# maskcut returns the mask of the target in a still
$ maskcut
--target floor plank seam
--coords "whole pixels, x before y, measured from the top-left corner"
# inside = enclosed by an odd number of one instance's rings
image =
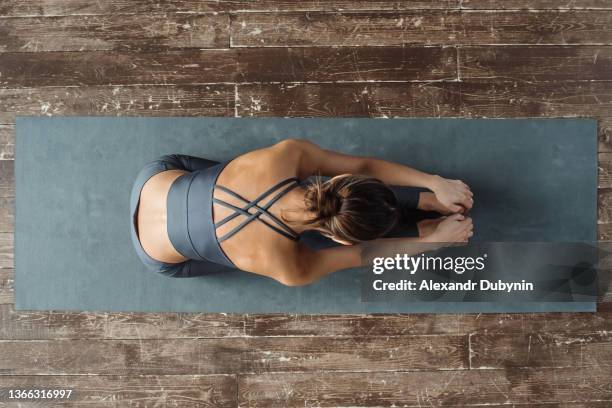
[[[240,104],[239,101],[239,97],[238,84],[234,84],[234,117],[236,118],[240,117],[239,114],[238,109]]]
[[[471,338],[474,333],[469,333],[468,336],[468,345],[468,369],[471,370],[473,369],[472,362],[473,351],[472,348],[472,342]]]

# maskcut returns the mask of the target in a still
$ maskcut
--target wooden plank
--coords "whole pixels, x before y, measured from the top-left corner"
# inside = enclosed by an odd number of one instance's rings
[[[9,340],[62,339],[151,339],[239,337],[244,335],[244,319],[242,315],[234,314],[174,313],[129,313],[111,312],[97,313],[93,312],[31,311],[16,310],[12,304],[2,304],[0,308],[0,339]],[[10,300],[13,296],[13,269],[0,269],[3,284],[0,288],[0,300]]]
[[[11,306],[10,304],[14,303],[14,274],[13,269],[7,268],[5,269],[0,269],[0,313],[7,307]],[[0,326],[0,333],[5,329]],[[0,316],[4,316],[1,313]],[[5,319],[1,319],[2,321]]]
[[[461,315],[438,314],[364,315],[322,315],[250,314],[245,316],[245,333],[250,336],[332,336],[336,337],[421,335],[448,334],[467,334],[467,327],[474,328],[467,323],[460,330],[460,326],[463,322]]]
[[[606,81],[612,79],[612,47],[597,46],[505,46],[503,47],[467,47],[459,50],[459,67],[461,79],[477,79],[515,81],[531,81],[602,80]]]
[[[1,20],[0,51],[5,52],[81,51],[100,50],[160,50],[188,48],[227,48],[229,44],[229,16],[225,14],[179,14],[173,13],[151,14],[123,15],[119,18],[115,15],[89,16],[43,17],[7,18]]]
[[[424,117],[459,116],[460,95],[450,85],[437,83],[431,84],[405,83],[384,84],[360,83],[310,84],[259,84],[238,86],[238,98],[237,115],[241,117],[259,116],[306,117],[376,117],[417,116]]]
[[[0,124],[0,160],[10,160],[14,159],[14,125],[4,125]]]
[[[14,160],[0,160],[0,198],[10,198],[14,197]]]
[[[37,53],[0,53],[0,70],[2,74],[0,85],[5,88],[14,87],[55,86],[125,85],[142,84],[170,84],[231,82],[234,77],[234,61],[229,51],[219,50],[185,50],[160,53],[142,53],[111,51]]]
[[[435,117],[449,116],[498,118],[523,117],[593,117],[599,119],[600,133],[603,151],[612,151],[612,142],[607,141],[612,137],[612,82],[574,81],[557,83],[527,83],[519,81],[470,82],[466,81],[459,83],[447,82],[403,84],[368,83],[340,84],[251,84],[238,86],[238,116],[326,116],[355,114],[359,116],[384,117],[430,116]]]
[[[72,115],[109,116],[234,116],[235,89],[233,85],[190,85],[188,86],[109,86],[71,87],[0,89],[0,123],[15,124],[15,116],[68,116]],[[14,137],[10,128],[5,128],[1,134],[8,138]],[[10,153],[10,146],[1,148]],[[0,194],[2,188],[0,183]]]
[[[186,50],[155,53],[151,52],[95,51],[79,52],[29,53],[0,53],[0,86],[6,88],[56,86],[121,85],[142,84],[179,84],[235,82],[286,81],[298,82],[309,81],[408,81],[456,79],[456,50],[436,48],[408,48],[400,47],[385,49],[374,47],[361,49],[341,48],[324,48],[296,49],[287,48],[212,50]]]
[[[612,117],[609,113],[612,108],[612,84],[608,82],[525,83],[521,82],[397,84],[366,83],[312,84],[251,84],[238,86],[240,104],[238,111],[239,116],[369,116],[373,117],[414,116],[521,117],[548,117],[587,116],[600,118],[600,151],[612,151]],[[113,87],[0,89],[0,122],[13,124],[15,115],[73,115],[182,116],[229,116],[234,114],[234,85],[192,85],[188,86],[121,86]],[[2,135],[10,140],[10,128],[4,128]]]
[[[561,368],[566,367],[591,367],[595,369],[612,365],[610,357],[612,353],[612,332],[601,331],[597,332],[576,334],[550,333],[545,332],[520,335],[478,333],[470,336],[470,365],[471,369],[484,368],[539,367]]]
[[[603,152],[598,154],[598,188],[612,188],[612,152]]]
[[[561,2],[557,0],[505,0],[501,1],[497,0],[462,0],[461,9],[477,9],[500,10],[526,9],[535,10],[549,9],[558,10],[587,9],[612,9],[612,4],[607,0],[573,0],[565,2]]]
[[[409,0],[403,1],[371,0],[366,2],[358,0],[309,0],[298,2],[287,0],[262,0],[258,1],[238,0],[166,0],[153,2],[146,0],[110,0],[102,2],[93,2],[86,0],[30,0],[26,2],[19,0],[4,0],[0,5],[0,16],[10,16],[91,15],[127,13],[142,14],[164,12],[200,13],[205,12],[254,11],[320,10],[324,11],[347,10],[395,10],[418,9],[437,9],[458,8],[459,4],[458,0]]]
[[[0,233],[0,269],[5,268],[13,268],[13,250],[14,246],[13,239],[13,233],[11,232],[9,233]]]
[[[605,188],[598,190],[598,224],[612,224],[612,188]]]
[[[411,407],[444,406],[455,407],[523,404],[554,403],[562,401],[580,404],[591,400],[600,401],[611,401],[609,390],[612,385],[612,369],[608,367],[599,367],[592,369],[522,369],[419,372],[355,373],[273,373],[239,376],[239,405],[257,408],[282,406],[287,408],[308,406],[327,407]]]
[[[453,48],[431,47],[399,47],[367,47],[349,48],[345,47],[289,48],[236,49],[232,50],[236,63],[236,82],[297,82],[320,81],[403,81],[457,80],[457,51]]]
[[[338,371],[378,371],[448,369],[462,369],[468,366],[467,336],[441,336],[379,337],[323,338],[325,337],[252,338],[249,344],[248,358],[243,357],[243,372],[284,372],[329,370]]]
[[[459,0],[405,0],[401,1],[375,0],[362,1],[358,0],[309,0],[297,2],[290,0],[262,0],[254,2],[246,2],[235,6],[232,11],[331,11],[354,10],[387,10],[392,11],[416,9],[459,9]]]
[[[578,333],[593,331],[612,331],[612,313],[512,313],[508,314],[430,314],[352,315],[245,315],[245,333],[249,336],[330,336],[336,337],[426,335],[450,334],[461,335],[472,333],[514,333],[547,332]]]
[[[599,147],[599,152],[612,152],[612,117],[600,117],[598,120]]]
[[[14,197],[0,197],[0,233],[10,232],[14,231]]]
[[[548,332],[577,333],[596,331],[612,331],[612,313],[544,313],[522,314],[472,314],[450,315],[429,314],[359,315],[255,315],[188,313],[105,313],[46,311],[16,311],[12,305],[6,303],[13,303],[14,279],[12,269],[0,269],[0,303],[4,303],[0,308],[0,339],[76,339],[81,338],[122,339],[177,338],[207,338],[248,336],[263,337],[311,336],[316,337],[362,337],[436,335],[464,335],[481,332],[492,333],[513,333]]]
[[[231,27],[231,43],[233,47],[300,46],[395,46],[405,44],[456,44],[451,38],[461,34],[458,26],[459,12],[445,12],[416,11],[415,12],[371,13],[332,13],[310,12],[280,13],[239,13],[232,16]]]
[[[440,370],[461,369],[467,368],[468,360],[467,336],[414,336],[409,338],[403,337],[376,337],[343,339],[329,338],[268,338],[174,339],[103,340],[91,339],[57,340],[0,340],[0,352],[3,356],[3,364],[0,372],[4,375],[25,375],[128,374],[159,375],[255,373],[266,371],[282,372],[331,370],[336,371]]]
[[[612,241],[612,224],[608,224],[604,223],[602,224],[598,224],[598,239],[601,241]]]
[[[239,371],[241,363],[241,354],[244,350],[244,341],[240,339],[211,340],[201,339],[168,339],[110,340],[76,339],[72,340],[0,340],[0,351],[3,356],[3,363],[0,371],[2,375],[78,375],[86,374],[103,375],[166,375],[219,374],[235,373]]]
[[[564,45],[569,44],[612,44],[612,11],[582,11],[560,12],[553,11],[533,13],[521,11],[497,13],[473,11],[472,12],[445,11],[416,11],[385,13],[376,12],[362,13],[297,12],[291,13],[238,13],[232,15],[231,32],[231,44],[235,47],[297,46],[386,46],[406,44],[435,45],[544,44]]]
[[[23,389],[72,390],[71,399],[27,400],[8,402],[8,398],[3,400],[2,406],[80,408],[78,407],[99,408],[109,408],[124,407],[143,408],[156,406],[173,407],[217,407],[232,408],[237,406],[236,395],[237,380],[233,375],[174,375],[136,376],[108,375],[100,376],[94,375],[60,376],[10,376],[2,375],[2,388]]]

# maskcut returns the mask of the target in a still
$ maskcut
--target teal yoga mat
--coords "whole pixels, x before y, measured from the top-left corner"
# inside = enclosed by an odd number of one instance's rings
[[[534,303],[462,302],[362,303],[359,275],[352,270],[337,272],[310,286],[289,288],[269,279],[238,271],[222,275],[183,279],[170,278],[148,271],[134,254],[129,233],[129,193],[135,176],[143,164],[162,154],[183,153],[221,161],[289,137],[308,138],[327,148],[354,154],[376,156],[470,183],[478,202],[472,213],[478,239],[496,241],[596,241],[597,213],[597,122],[585,119],[388,119],[109,118],[95,117],[50,118],[18,117],[16,126],[15,301],[17,310],[228,312],[249,313],[272,312],[302,313],[453,312],[595,311],[594,302],[546,302]]]

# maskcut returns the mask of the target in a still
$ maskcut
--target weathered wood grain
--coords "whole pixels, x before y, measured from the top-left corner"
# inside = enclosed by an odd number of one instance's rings
[[[564,10],[577,9],[612,9],[612,4],[607,0],[573,0],[569,1],[547,0],[505,0],[501,1],[497,0],[462,0],[461,5],[462,9],[477,9],[500,10],[525,9],[539,10],[546,9]]]
[[[343,47],[289,48],[233,49],[231,54],[236,61],[236,82],[262,82],[357,81],[410,81],[457,80],[457,52],[455,48],[397,46],[399,47],[359,47],[355,48]]]
[[[540,44],[564,45],[569,44],[612,44],[612,12],[607,11],[533,12],[520,11],[499,13],[446,11],[419,11],[384,13],[377,12],[359,13],[298,12],[292,13],[238,13],[232,15],[231,30],[231,44],[235,47],[297,46],[386,46],[406,44],[433,45]]]
[[[523,313],[521,314],[421,314],[367,315],[246,315],[245,320],[245,333],[250,336],[333,336],[337,337],[374,336],[432,335],[445,334],[462,335],[472,333],[519,333],[544,332],[579,333],[587,331],[612,331],[612,313]]]
[[[532,333],[519,335],[509,334],[495,334],[481,333],[470,335],[470,365],[471,369],[486,368],[537,367],[562,368],[567,367],[592,367],[596,369],[611,365],[609,358],[612,352],[612,333],[608,331],[599,331],[597,332],[586,332],[578,334],[552,333]]]
[[[9,18],[1,19],[0,30],[0,52],[84,51],[89,50],[160,50],[190,48],[227,48],[229,44],[229,16],[225,14],[178,14],[172,13],[156,14],[123,15],[119,19],[115,15],[93,16],[47,17],[21,18]]]
[[[13,232],[14,228],[14,197],[0,197],[0,233]]]
[[[0,269],[5,268],[13,268],[13,250],[14,246],[13,237],[13,233],[0,232]]]
[[[69,116],[73,115],[94,116],[234,116],[235,89],[233,85],[146,86],[137,86],[100,86],[0,89],[0,123],[15,124],[15,116]],[[14,130],[9,127],[0,128],[0,141],[8,139],[6,145],[2,145],[0,149],[8,155],[12,152],[11,140]]]
[[[0,124],[0,160],[10,160],[14,159],[14,126],[10,125],[4,125]]]
[[[591,369],[529,369],[445,371],[428,372],[358,373],[312,373],[245,375],[238,376],[239,405],[257,408],[282,406],[287,408],[308,406],[327,407],[404,407],[446,406],[453,407],[525,404],[551,403],[556,407],[557,402],[567,402],[584,403],[590,400],[611,402],[610,392],[612,368],[608,367],[599,367]]]
[[[346,116],[353,114],[360,116],[381,117],[430,116],[434,117],[449,116],[502,118],[519,117],[591,117],[599,119],[602,138],[607,139],[612,128],[612,82],[575,81],[552,83],[528,83],[520,81],[509,81],[475,82],[465,81],[460,83],[446,82],[403,84],[359,83],[347,84],[248,84],[238,86],[239,116]]]
[[[3,375],[0,379],[1,388],[24,389],[55,389],[72,390],[71,399],[42,400],[25,400],[9,402],[7,398],[0,402],[1,407],[51,407],[74,408],[86,407],[95,408],[110,408],[123,407],[144,408],[161,406],[166,407],[186,407],[190,408],[213,407],[233,408],[237,406],[236,395],[237,379],[230,375],[175,375],[135,376],[108,375],[56,376],[9,376]]]
[[[7,340],[0,340],[0,351],[3,356],[3,363],[0,371],[1,375],[70,375],[85,374],[108,375],[175,375],[236,373],[240,371],[241,361],[241,354],[245,346],[244,340],[234,339],[221,342],[217,340],[189,339],[121,340],[104,340],[85,339],[81,340],[21,340],[17,341]]]
[[[4,375],[67,375],[92,373],[99,374],[153,375],[162,374],[184,375],[189,374],[216,374],[310,371],[392,371],[396,370],[465,369],[468,363],[467,336],[414,336],[410,337],[371,337],[344,339],[314,337],[268,338],[180,339],[99,340],[95,339],[53,340],[0,340],[0,353],[4,356],[0,373]]]
[[[388,84],[372,83],[312,84],[267,84],[239,85],[238,90],[238,98],[237,115],[241,117],[260,116],[305,117],[379,117],[412,116],[426,117],[459,116],[460,95],[450,86],[438,84],[400,83]]]
[[[3,269],[0,268],[0,316],[2,316],[2,321],[4,321],[4,315],[2,311],[8,307],[12,307],[11,303],[14,303],[14,270],[9,268]],[[4,330],[4,328],[0,326],[0,332]]]
[[[459,61],[460,79],[477,79],[515,81],[530,81],[601,80],[606,81],[612,79],[612,47],[596,46],[545,46],[533,47],[505,46],[507,47],[467,47],[459,50]]]
[[[600,127],[607,133],[612,126],[612,118],[609,114],[612,104],[612,83],[607,82],[575,81],[533,83],[522,81],[497,81],[477,82],[465,81],[458,86],[461,97],[461,112],[463,116],[472,117],[506,118],[519,117],[589,117],[598,119]]]
[[[445,336],[380,337],[324,338],[319,337],[261,338],[254,338],[249,341],[248,359],[243,355],[243,372],[316,371],[383,371],[441,369],[463,369],[468,367],[467,336]]]
[[[475,327],[460,315],[439,314],[435,315],[415,314],[389,315],[296,315],[277,314],[276,315],[254,314],[245,316],[245,331],[248,336],[332,336],[336,337],[373,336],[429,335],[442,334],[466,334]]]
[[[44,311],[18,311],[14,309],[13,300],[13,269],[0,269],[3,284],[0,290],[0,317],[0,339],[11,340],[48,339],[133,339],[183,338],[252,337],[358,337],[404,336],[408,339],[416,335],[466,335],[472,333],[520,333],[542,332],[581,333],[587,331],[612,331],[612,313],[541,313],[519,314],[425,314],[363,315],[305,315],[263,314],[255,315],[188,313],[107,313]]]
[[[49,86],[83,86],[106,85],[155,84],[171,85],[176,84],[278,81],[302,82],[307,81],[417,81],[425,80],[457,79],[456,50],[437,48],[387,48],[373,47],[360,49],[344,48],[316,48],[302,49],[280,48],[265,49],[191,50],[135,53],[122,51],[102,52],[4,53],[0,55],[0,87],[7,88]]]
[[[235,61],[231,56],[231,52],[222,50],[186,50],[158,53],[136,53],[125,51],[62,52],[42,53],[0,53],[0,71],[2,75],[0,85],[4,88],[14,87],[59,86],[121,85],[146,84],[173,84],[227,82],[232,82],[235,74],[234,65]]]
[[[598,239],[601,241],[612,241],[612,224],[608,224],[602,223],[604,224],[598,224]]]
[[[612,153],[608,152],[603,152],[598,154],[598,188],[612,188]]]
[[[358,0],[308,0],[297,2],[289,0],[260,0],[256,1],[242,0],[164,0],[152,2],[147,0],[110,0],[102,2],[94,2],[86,0],[31,0],[27,1],[15,0],[4,0],[0,5],[0,16],[10,16],[91,15],[127,13],[142,14],[164,12],[198,13],[205,12],[254,11],[320,10],[325,11],[348,10],[395,10],[418,9],[446,9],[459,7],[459,0],[406,0],[402,1],[370,0],[366,2]]]
[[[598,120],[599,152],[612,152],[612,117],[600,117]]]
[[[15,309],[13,304],[2,304],[0,308],[0,339],[9,340],[72,339],[153,339],[176,338],[211,338],[244,336],[244,316],[235,314],[173,313],[141,313],[99,312],[25,311]],[[3,284],[0,288],[0,300],[11,300],[3,303],[13,303],[13,269],[0,269]]]
[[[329,11],[356,10],[389,10],[394,11],[416,9],[455,9],[459,7],[459,0],[406,0],[400,1],[378,0],[370,0],[366,1],[356,0],[309,0],[297,2],[290,0],[260,0],[258,1],[244,2],[235,5],[235,7],[232,11]]]
[[[0,160],[0,197],[5,198],[14,197],[14,160]]]
[[[612,223],[612,188],[603,188],[598,190],[598,224],[608,224]]]

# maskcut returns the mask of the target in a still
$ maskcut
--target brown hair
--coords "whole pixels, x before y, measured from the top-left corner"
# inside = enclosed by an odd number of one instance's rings
[[[393,192],[386,184],[375,178],[357,175],[346,174],[337,176],[325,181],[318,177],[306,189],[305,198],[306,210],[315,215],[304,224],[316,228],[324,235],[353,243],[375,239],[382,236],[392,228],[398,220],[399,214],[397,207],[397,200]]]

